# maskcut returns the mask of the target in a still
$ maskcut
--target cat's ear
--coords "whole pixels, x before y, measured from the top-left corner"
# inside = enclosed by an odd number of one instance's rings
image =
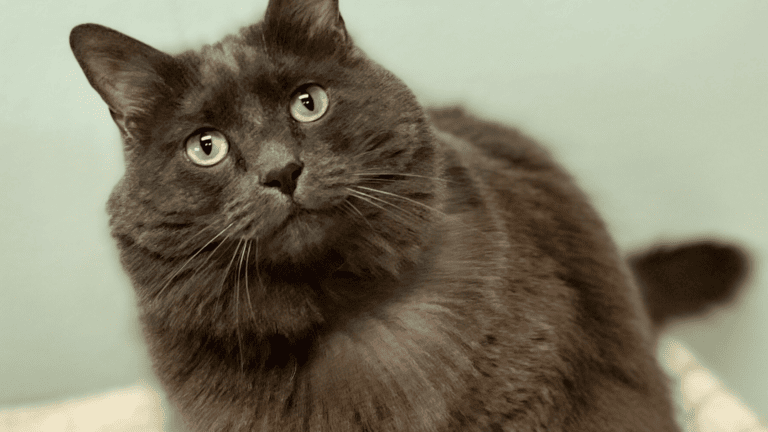
[[[349,46],[351,42],[339,11],[338,0],[270,0],[267,9],[264,21],[264,30],[266,38],[272,43],[294,52],[312,55],[325,55],[342,50]]]
[[[74,28],[70,35],[70,46],[89,82],[108,105],[112,116],[123,134],[130,137],[133,122],[145,115],[159,99],[168,96],[170,89],[170,82],[178,73],[172,57],[125,35],[109,28],[94,24],[83,24]]]

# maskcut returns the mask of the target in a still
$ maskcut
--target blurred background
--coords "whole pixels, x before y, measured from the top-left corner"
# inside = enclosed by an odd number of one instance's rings
[[[480,116],[516,126],[545,144],[577,178],[607,222],[619,246],[627,253],[652,245],[711,238],[738,242],[751,253],[754,267],[743,294],[729,308],[670,327],[663,340],[681,342],[764,422],[768,413],[768,198],[768,4],[762,0],[667,1],[563,0],[339,0],[349,33],[370,56],[400,76],[426,105],[461,104]],[[103,102],[87,82],[69,49],[68,34],[73,26],[90,21],[111,27],[171,54],[212,42],[262,18],[267,0],[176,1],[72,0],[67,2],[7,0],[0,20],[3,60],[0,66],[0,133],[3,137],[0,181],[0,409],[85,397],[141,383],[142,389],[157,390],[138,326],[133,293],[108,233],[105,201],[124,170],[119,135]]]

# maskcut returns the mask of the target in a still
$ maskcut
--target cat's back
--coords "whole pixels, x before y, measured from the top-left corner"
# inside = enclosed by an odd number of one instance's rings
[[[483,409],[502,427],[529,425],[532,431],[539,425],[567,430],[614,431],[618,430],[649,431],[674,430],[664,378],[654,358],[650,325],[641,304],[641,300],[602,222],[573,181],[540,146],[516,130],[479,120],[456,108],[429,111],[430,117],[446,150],[446,177],[453,196],[482,196],[474,210],[468,205],[449,205],[446,214],[490,213],[506,240],[500,252],[506,265],[501,271],[504,282],[498,296],[506,310],[507,317],[486,327],[482,355],[474,361],[483,373],[478,386],[478,399],[498,401]],[[505,378],[510,384],[501,388],[493,383]],[[529,409],[514,413],[522,405]]]

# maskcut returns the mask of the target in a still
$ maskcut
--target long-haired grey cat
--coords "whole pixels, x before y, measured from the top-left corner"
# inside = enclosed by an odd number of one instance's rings
[[[91,23],[72,30],[71,46],[89,81],[105,101],[124,141],[126,172],[109,199],[110,227],[137,295],[144,331],[156,373],[189,429],[196,431],[676,431],[666,381],[654,357],[655,331],[641,293],[597,215],[571,179],[536,143],[510,128],[478,120],[458,109],[424,111],[404,83],[360,52],[347,33],[336,0],[270,0],[264,20],[201,50],[170,56],[115,31]],[[732,286],[741,258],[735,250],[709,243],[683,247],[697,258],[726,267],[718,287]],[[640,267],[651,313],[664,301],[664,265],[645,258]]]

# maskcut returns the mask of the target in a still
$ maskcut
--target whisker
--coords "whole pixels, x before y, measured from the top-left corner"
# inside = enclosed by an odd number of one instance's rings
[[[366,222],[373,231],[377,231],[376,230],[367,219],[354,204],[347,200],[343,202],[348,205],[355,212]]]
[[[344,213],[344,214],[349,216],[349,217],[354,220],[359,216],[355,214],[346,204],[348,201],[350,197],[348,195],[345,200],[345,201],[342,202],[342,206],[338,208]]]
[[[425,204],[407,197],[401,196],[401,195],[389,192],[366,187],[362,186],[357,186],[358,188],[380,193],[397,198],[407,201],[420,206],[436,213],[444,217],[444,218],[448,218],[450,216],[445,213],[437,209]],[[483,236],[487,238],[485,233],[477,228],[463,223],[458,221],[463,225],[469,229],[477,232]],[[369,195],[369,197],[374,198],[373,196]]]
[[[202,269],[210,263],[214,255],[219,249],[221,246],[225,244],[228,239],[229,241],[229,236],[225,236],[223,240],[216,245],[216,246],[206,258],[205,261],[194,270],[192,276],[196,275]]]
[[[234,221],[224,228],[215,236],[210,240],[203,246],[196,251],[190,258],[185,261],[183,265],[176,270],[167,280],[167,281],[161,289],[154,297],[159,297],[171,283],[176,276],[196,257],[208,246],[224,233],[228,229],[234,224]],[[211,256],[221,244],[221,243],[212,251]]]
[[[373,178],[365,178],[361,180],[358,182],[363,184],[378,183],[384,183],[391,184],[395,182],[400,181],[395,179]]]
[[[218,305],[224,290],[224,286],[226,285],[227,278],[229,277],[229,273],[233,262],[237,255],[238,250],[241,244],[242,244],[242,240],[239,240],[237,244],[234,252],[232,258],[227,266],[227,267],[223,274],[223,277],[220,288],[218,293],[214,310],[218,310]]]
[[[437,213],[445,217],[448,217],[448,215],[441,211],[435,208],[418,201],[412,199],[401,195],[390,192],[380,190],[366,187],[362,186],[357,186],[358,188],[367,190],[373,192],[377,192],[407,201],[420,206],[426,209]]]
[[[451,180],[438,177],[425,176],[413,174],[405,173],[376,172],[365,172],[363,173],[352,173],[351,175],[362,177],[367,176],[371,177],[384,176],[399,176],[419,178],[457,184],[459,183]],[[379,179],[383,181],[387,180],[392,181],[396,181],[396,179]]]
[[[247,249],[245,261],[246,263],[245,271],[245,275],[246,289],[245,287],[247,301],[249,306],[249,312],[253,321],[256,321],[253,310],[253,306],[251,300],[248,283],[249,283],[248,271],[251,248],[252,244],[252,240],[248,240],[247,245]]]
[[[244,357],[242,340],[242,336],[240,330],[240,320],[239,309],[240,297],[239,293],[240,289],[240,277],[246,249],[247,242],[244,244],[240,256],[237,273],[237,281],[235,289],[235,315],[236,319],[235,328],[238,339],[240,359],[240,368],[242,374],[244,367]],[[243,240],[241,239],[238,244],[238,248]],[[237,248],[234,253],[237,254]],[[247,265],[246,270],[247,272]]]
[[[258,240],[256,240],[255,261],[257,264],[255,268],[256,269],[257,281],[258,279],[260,289],[262,294],[263,294],[265,290],[264,287],[261,277],[258,264],[259,260],[259,247]]]
[[[245,240],[245,245],[243,245],[242,252],[241,250],[238,266],[237,274],[238,286],[240,281],[240,276],[242,272],[243,262],[245,258],[246,247],[248,243],[248,240]],[[241,244],[244,240],[240,239],[238,244]],[[246,267],[246,272],[247,270],[247,265]]]
[[[387,201],[353,189],[347,188],[348,191],[354,196],[366,202],[367,203],[376,207],[387,213],[400,217],[402,217],[402,215],[397,214],[382,206],[372,201],[375,200],[384,203],[397,209],[407,214],[418,218],[418,216]]]
[[[390,206],[416,218],[422,218],[417,214],[409,211],[393,203],[386,200],[355,189],[353,186],[353,191],[361,197],[362,196],[372,199]],[[375,191],[379,190],[374,189],[366,188]],[[374,204],[370,200],[369,203]],[[361,187],[360,185],[356,187]],[[383,209],[383,207],[378,207]]]
[[[289,382],[293,382],[294,377],[295,378],[298,366],[298,363],[295,357],[293,360],[294,365],[292,374],[290,378],[289,377]]]
[[[176,245],[177,249],[182,250],[184,249],[202,234],[206,233],[206,229],[205,228],[200,230],[195,234],[186,239],[180,243],[181,244]]]

